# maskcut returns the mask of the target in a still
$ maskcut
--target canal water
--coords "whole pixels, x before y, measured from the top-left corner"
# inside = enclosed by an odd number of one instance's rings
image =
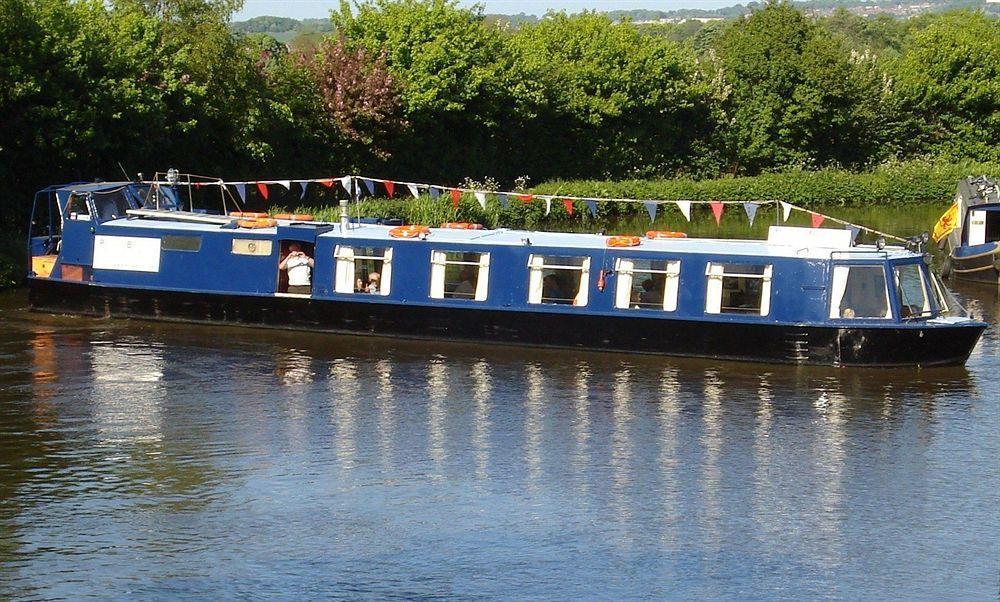
[[[826,369],[423,342],[29,314],[23,290],[0,294],[0,597],[36,599],[222,597],[453,598],[996,599],[1000,588],[1000,309],[995,289],[958,289],[972,313],[993,323],[965,367],[921,370]]]

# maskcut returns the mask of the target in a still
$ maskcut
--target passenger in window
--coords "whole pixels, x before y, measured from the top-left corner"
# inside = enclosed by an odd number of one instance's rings
[[[555,274],[547,274],[543,280],[543,288],[542,293],[543,301],[556,301],[564,299],[564,295],[558,279]]]
[[[461,269],[459,278],[460,282],[454,291],[454,295],[462,297],[472,297],[476,291],[472,281],[473,279],[473,274],[471,268],[465,266]]]
[[[373,272],[369,274],[368,284],[365,288],[365,292],[372,294],[379,294],[380,274],[376,272]]]
[[[299,243],[291,243],[288,248],[288,253],[279,264],[279,269],[287,271],[288,285],[287,292],[294,294],[311,294],[311,271],[315,261],[302,251]]]
[[[662,293],[658,292],[652,279],[645,279],[641,285],[643,290],[640,294],[640,302],[644,304],[657,304],[662,302]]]

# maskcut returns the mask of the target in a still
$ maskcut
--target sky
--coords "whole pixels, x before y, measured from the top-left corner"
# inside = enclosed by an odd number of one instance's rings
[[[612,10],[647,9],[664,11],[685,8],[713,9],[733,5],[745,1],[741,0],[478,0],[459,0],[462,6],[471,6],[478,3],[484,4],[487,13],[513,14],[522,13],[542,15],[549,9],[577,12],[586,9]],[[233,16],[233,20],[243,20],[262,15],[285,16],[299,19],[306,18],[326,18],[330,10],[339,7],[339,0],[245,0],[243,9]]]

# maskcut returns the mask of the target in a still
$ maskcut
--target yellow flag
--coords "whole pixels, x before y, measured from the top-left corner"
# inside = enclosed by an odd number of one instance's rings
[[[932,238],[935,243],[939,242],[953,231],[957,226],[959,215],[959,205],[956,201],[939,219],[934,228]]]

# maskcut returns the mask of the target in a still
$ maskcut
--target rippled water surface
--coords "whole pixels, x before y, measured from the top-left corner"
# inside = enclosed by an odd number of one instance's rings
[[[992,325],[965,368],[918,370],[821,369],[419,342],[52,316],[27,313],[24,292],[0,294],[0,597],[53,598],[294,597],[789,598],[997,599],[1000,581],[1000,336]],[[961,289],[973,312],[996,324],[998,299],[991,289]]]

